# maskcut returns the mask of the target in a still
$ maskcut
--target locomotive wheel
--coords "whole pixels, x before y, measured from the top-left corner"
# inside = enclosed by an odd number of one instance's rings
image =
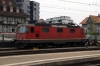
[[[19,45],[20,47],[20,42],[15,42],[15,46],[17,49],[21,49],[20,48]]]
[[[23,44],[22,42],[16,42],[15,45],[16,48],[20,49],[24,49],[25,48],[27,44]]]

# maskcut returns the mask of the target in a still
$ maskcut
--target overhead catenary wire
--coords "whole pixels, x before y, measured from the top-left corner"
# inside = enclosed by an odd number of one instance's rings
[[[75,2],[73,1],[73,3],[72,2],[67,3],[64,1],[61,2],[59,0],[57,0],[57,2],[58,4],[57,5],[56,4],[51,4],[49,3],[50,0],[48,1],[48,0],[46,0],[48,3],[42,3],[42,4],[40,4],[41,8],[40,8],[40,11],[41,13],[40,13],[43,16],[44,15],[47,15],[45,18],[49,18],[49,17],[58,17],[58,16],[64,16],[65,15],[65,16],[69,16],[74,18],[77,18],[73,20],[75,20],[80,17],[80,19],[84,19],[85,17],[88,17],[89,15],[97,15],[97,13],[100,13],[99,10],[95,9],[95,7],[99,8],[100,6],[99,7],[97,7],[97,5],[94,5],[94,4],[97,4],[93,2],[93,3],[86,3],[87,4],[81,3],[81,2],[78,3],[78,2],[75,1]],[[76,6],[77,8],[73,8],[73,6],[78,4],[81,8],[79,8]],[[85,8],[83,8],[84,7],[84,5],[87,5],[88,8],[93,8],[93,9],[85,9]],[[60,5],[59,5],[59,2],[60,2]],[[61,5],[61,3],[64,5]],[[69,6],[69,5],[72,5],[72,6]],[[77,21],[79,22],[79,19]],[[82,8],[81,5],[83,6]],[[72,4],[70,4],[70,3],[72,3]],[[66,6],[66,5],[68,5]],[[79,14],[79,13],[81,13]],[[87,14],[85,15],[85,14]],[[49,16],[47,17],[47,16]],[[68,0],[67,0],[68,1]],[[52,2],[52,1],[51,2]],[[59,1],[59,2],[58,1]],[[74,3],[75,3],[75,4]],[[74,4],[74,5],[73,4]],[[80,4],[80,5],[79,4]],[[89,4],[89,5],[88,5]],[[90,4],[91,4],[91,5]],[[65,11],[64,10],[65,10]],[[81,20],[80,20],[81,21]]]
[[[76,3],[76,4],[80,4],[80,5],[88,5],[89,6],[93,5],[93,6],[100,6],[100,4],[97,4],[97,2],[96,3],[83,3],[83,2],[78,2],[78,1],[70,1],[70,0],[57,0],[62,2]],[[48,2],[52,2],[51,0],[48,0]],[[47,0],[46,0],[47,1]]]
[[[96,11],[90,11],[78,9],[73,8],[69,7],[69,8],[58,6],[56,6],[45,4],[40,7],[43,7],[51,8],[60,9],[69,10],[76,11],[87,12],[100,13],[100,12]],[[83,4],[91,6],[91,5],[96,6],[97,6],[96,3],[98,2],[94,3],[90,4],[92,3],[85,3],[73,1],[63,0],[59,0],[57,1],[67,2],[74,3],[82,5]],[[53,2],[50,0],[45,0],[49,2],[49,1]],[[99,4],[98,6],[100,6]]]
[[[46,6],[42,6],[40,7],[51,8],[58,9],[69,10],[76,11],[87,12],[100,13],[100,12],[96,11],[90,11],[78,9],[72,8],[68,7],[70,8],[63,7],[59,7],[49,6],[44,5]]]
[[[71,7],[61,7],[61,6],[54,6],[52,3],[51,5],[45,4],[42,3],[42,4],[40,4],[41,7],[45,7],[45,8],[64,9],[64,10],[71,10],[71,11],[89,12],[89,13],[92,12],[92,13],[100,13],[100,12],[97,11],[97,9],[95,9],[95,11],[93,11],[92,10],[90,11],[91,10],[75,9],[75,8],[71,8]],[[87,5],[90,6],[93,5],[93,6],[97,6],[97,5],[94,5],[94,4],[96,4],[97,2],[96,3],[93,3],[91,4],[91,3],[82,3],[82,2],[78,2],[78,1],[69,1],[69,0],[58,0],[58,2],[61,2],[62,1],[62,2],[70,2],[70,3],[76,3],[76,4],[80,4],[81,5],[84,4],[84,5]],[[47,2],[53,2],[53,0],[46,0]],[[38,0],[39,1],[39,0]],[[44,0],[43,1],[44,1]],[[99,5],[98,6],[99,6]]]
[[[90,4],[92,3],[85,3],[72,1],[62,0],[58,0],[61,1],[73,3],[81,4],[88,5],[99,6],[100,6],[100,5],[94,3]]]
[[[93,11],[75,10],[74,9],[72,11],[90,12],[88,14],[85,15],[85,14],[78,14],[78,13],[68,13],[67,11],[65,14],[64,12],[57,12],[57,11],[56,12],[53,11],[53,12],[50,12],[50,11],[41,11],[42,12],[42,15],[54,16],[54,17],[60,16],[61,15],[62,16],[62,15],[65,15],[65,16],[74,16],[75,17],[76,16],[78,18],[78,17],[84,17],[84,16],[88,16],[91,15],[91,13],[93,12],[93,13],[98,13]],[[52,6],[44,6],[49,8],[52,8]],[[43,12],[45,13],[48,13],[48,14],[43,14]],[[69,9],[64,9],[64,10],[69,10]],[[56,8],[56,7],[53,7],[53,8]],[[59,9],[62,9],[61,7]],[[73,14],[73,15],[70,15],[70,14]],[[54,15],[54,14],[56,14]],[[57,8],[58,9],[58,8]],[[99,12],[98,12],[99,13]],[[52,15],[51,14],[52,14]],[[58,15],[59,14],[59,15]],[[92,15],[93,15],[93,14]]]
[[[73,13],[69,13],[65,12],[67,13],[63,12],[65,13],[60,12],[56,12],[44,11],[40,11],[44,13],[48,13],[59,14],[66,14],[64,15],[68,14],[79,15],[83,16],[86,15],[88,14],[83,14]],[[90,12],[89,15],[91,14]]]

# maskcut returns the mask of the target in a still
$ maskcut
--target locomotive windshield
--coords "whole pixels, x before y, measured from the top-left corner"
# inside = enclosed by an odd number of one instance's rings
[[[20,33],[24,33],[28,32],[28,27],[26,26],[20,26],[20,30],[19,31]]]

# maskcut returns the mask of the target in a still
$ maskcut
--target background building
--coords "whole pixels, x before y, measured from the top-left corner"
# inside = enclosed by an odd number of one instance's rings
[[[14,0],[16,3],[24,12],[25,13],[31,16],[29,17],[31,18],[27,18],[27,21],[31,21],[30,20],[32,21],[35,20],[39,21],[39,5],[41,5],[37,2],[28,0]]]
[[[32,20],[36,20],[39,21],[39,11],[40,7],[39,9],[40,4],[39,3],[34,1],[30,1],[30,17],[31,15],[30,20],[34,21]]]
[[[45,20],[43,19],[39,19],[39,23],[45,23]]]
[[[16,3],[12,0],[0,0],[0,32],[7,32],[5,33],[10,32],[16,32],[16,28],[19,23],[22,24],[22,23],[26,23],[26,18],[30,16],[26,14],[16,5]],[[8,36],[7,34],[6,36]]]
[[[70,18],[72,17],[66,16],[59,16],[61,17],[57,17],[46,19],[47,24],[48,23],[61,23],[65,24],[71,22],[72,22],[74,21]]]
[[[23,10],[24,12],[25,13],[29,15],[30,15],[30,2],[29,4],[30,0],[14,0],[19,7],[19,8]],[[25,19],[28,21],[31,19],[29,18]]]
[[[87,34],[89,27],[90,29],[91,24],[94,24],[95,28],[95,31],[99,33],[100,35],[100,15],[98,13],[98,16],[91,15],[88,17],[87,17],[83,20],[82,21],[80,24],[82,24],[82,28],[83,26],[85,30],[86,35]]]

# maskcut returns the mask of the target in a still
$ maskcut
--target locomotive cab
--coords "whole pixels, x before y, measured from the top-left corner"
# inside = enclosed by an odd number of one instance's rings
[[[25,40],[30,39],[39,39],[40,37],[40,30],[41,32],[40,27],[36,27],[33,23],[32,25],[30,24],[23,24],[25,25],[21,24],[20,25],[19,24],[17,28],[16,39],[19,40],[23,40],[27,39]]]
[[[27,37],[25,36],[28,32],[28,26],[22,25],[18,25],[17,29],[16,38],[17,39],[21,40],[19,39],[25,39]]]

